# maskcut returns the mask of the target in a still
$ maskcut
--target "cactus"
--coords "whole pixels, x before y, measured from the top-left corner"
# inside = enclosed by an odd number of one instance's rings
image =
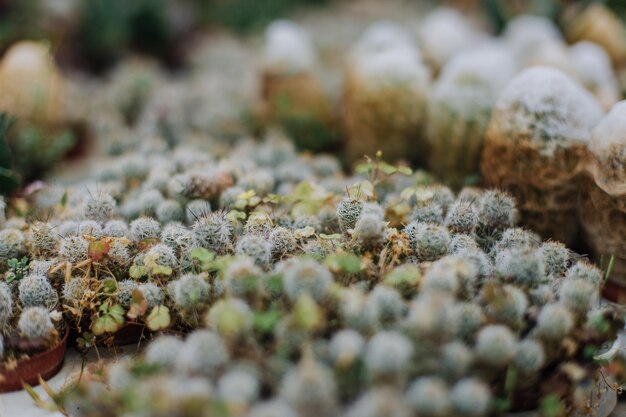
[[[40,307],[29,307],[22,311],[19,319],[18,326],[21,335],[27,339],[31,340],[38,339],[46,339],[52,336],[52,334],[55,330],[51,320],[50,315],[47,309]]]

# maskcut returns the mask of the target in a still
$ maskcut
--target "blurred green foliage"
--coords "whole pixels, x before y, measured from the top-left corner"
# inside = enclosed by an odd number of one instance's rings
[[[276,18],[283,17],[289,12],[300,6],[314,6],[326,4],[328,0],[212,0],[206,1],[198,0],[197,3],[202,9],[202,14],[205,22],[219,23],[238,31],[243,32],[247,32],[260,29]]]

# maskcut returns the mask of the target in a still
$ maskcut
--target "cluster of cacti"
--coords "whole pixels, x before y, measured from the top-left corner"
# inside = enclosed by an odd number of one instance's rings
[[[57,119],[59,110],[84,123],[94,136],[87,174],[79,167],[59,170],[0,201],[0,370],[54,345],[68,333],[79,348],[121,344],[129,330],[140,329],[133,341],[147,345],[144,354],[99,367],[56,401],[81,416],[367,416],[484,417],[538,409],[553,417],[589,411],[598,391],[608,391],[612,368],[601,368],[612,355],[601,353],[624,326],[624,313],[599,298],[607,275],[624,273],[622,233],[625,103],[618,103],[603,120],[603,112],[620,99],[611,54],[587,40],[590,34],[576,34],[577,45],[567,47],[558,28],[543,16],[521,16],[509,22],[500,38],[492,37],[453,9],[437,8],[419,22],[415,35],[402,25],[385,21],[372,24],[344,56],[346,67],[336,75],[338,98],[325,90],[333,81],[320,76],[315,41],[303,27],[291,21],[276,21],[267,29],[260,77],[246,44],[220,34],[191,60],[189,73],[172,75],[152,63],[128,59],[104,80],[67,78],[69,103],[58,103],[54,91],[44,109],[20,103],[28,117]],[[581,221],[602,270],[570,249]],[[340,118],[346,135],[344,156],[303,153],[299,150],[337,150]],[[413,162],[428,164],[434,175],[408,167]],[[351,174],[342,169],[342,162],[358,162]]]
[[[142,412],[153,414],[209,415],[219,409],[226,415],[377,415],[385,409],[393,415],[482,416],[535,408],[545,401],[558,400],[565,409],[583,409],[599,374],[593,358],[624,324],[620,314],[598,301],[604,273],[559,243],[543,241],[533,232],[515,227],[518,214],[513,198],[499,191],[463,190],[457,198],[447,187],[417,184],[420,174],[405,176],[398,174],[370,180],[334,176],[317,179],[321,185],[276,181],[275,188],[290,190],[282,196],[268,194],[252,202],[247,198],[246,210],[208,211],[189,226],[171,222],[166,228],[176,228],[179,239],[157,235],[158,224],[142,216],[130,223],[128,240],[145,245],[134,256],[133,265],[144,265],[153,284],[135,283],[150,305],[149,298],[178,312],[186,327],[206,326],[182,338],[166,335],[155,338],[142,357],[111,364],[100,377],[92,378],[68,395],[67,403],[85,415],[98,411],[108,415]],[[428,207],[441,215],[428,221],[412,220]],[[402,205],[409,208],[396,225],[388,217]],[[569,387],[555,395],[549,385],[557,380]],[[348,197],[334,181],[348,181]],[[188,242],[175,248],[159,241]],[[576,370],[573,374],[560,366],[566,363]],[[336,219],[328,223],[329,209]],[[159,283],[167,285],[159,296]]]

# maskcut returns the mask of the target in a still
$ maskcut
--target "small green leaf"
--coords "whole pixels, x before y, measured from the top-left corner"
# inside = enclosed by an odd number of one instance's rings
[[[397,170],[398,172],[404,175],[409,176],[413,174],[413,172],[411,168],[406,166],[401,166],[397,168]]]
[[[210,251],[205,248],[199,247],[195,247],[190,251],[190,255],[192,259],[195,259],[203,263],[213,261],[215,258],[215,253],[214,253]]]
[[[559,417],[565,415],[565,408],[561,401],[557,395],[551,394],[541,399],[539,407],[540,415],[543,417]]]
[[[156,266],[155,264],[151,270],[151,274],[166,276],[171,276],[173,271],[171,267],[166,266],[157,264]]]
[[[61,207],[65,207],[67,204],[68,199],[68,195],[67,191],[65,191],[61,198],[60,203]]]
[[[138,265],[132,265],[129,269],[129,276],[134,279],[139,279],[146,275],[148,271],[147,267]]]
[[[253,318],[254,328],[263,333],[272,333],[275,327],[278,323],[282,317],[280,311],[276,309],[272,309],[267,311],[255,313]]]
[[[123,312],[122,308],[121,315],[113,313],[109,313],[102,316],[97,319],[93,324],[91,329],[94,335],[98,336],[107,333],[114,333],[119,330],[124,323]],[[117,306],[118,307],[121,309],[121,307]]]
[[[108,294],[112,294],[116,292],[117,290],[117,283],[115,279],[111,278],[108,278],[103,281],[103,289],[104,293]]]
[[[344,272],[347,273],[358,273],[361,269],[361,259],[357,256],[353,254],[349,253],[342,253],[329,256],[325,259],[325,263],[331,270]]]
[[[167,306],[161,305],[156,305],[146,319],[146,323],[149,329],[153,331],[157,331],[162,330],[168,328],[171,322],[170,314]]]

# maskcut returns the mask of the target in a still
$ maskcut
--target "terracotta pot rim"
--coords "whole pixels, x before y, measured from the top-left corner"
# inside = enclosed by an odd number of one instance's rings
[[[46,380],[51,378],[57,374],[60,370],[64,361],[69,333],[69,327],[66,326],[65,332],[63,337],[57,344],[50,348],[27,358],[19,361],[14,369],[7,371],[6,367],[4,363],[0,363],[0,376],[4,376],[5,380],[0,380],[0,393],[4,393],[21,390],[23,382],[32,385],[38,385],[39,376]],[[30,369],[23,369],[29,365],[37,365]],[[27,375],[20,375],[20,371],[25,374]]]

